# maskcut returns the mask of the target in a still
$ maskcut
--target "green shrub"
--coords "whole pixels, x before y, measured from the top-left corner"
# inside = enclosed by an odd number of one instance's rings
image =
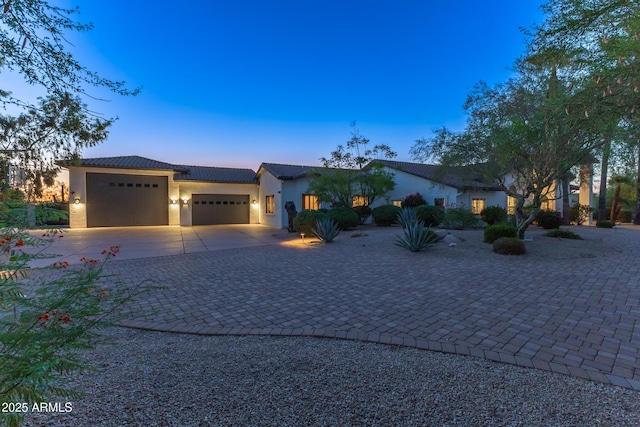
[[[498,239],[504,237],[508,237],[513,238],[517,237],[517,231],[515,227],[508,224],[501,223],[503,224],[496,224],[487,226],[484,230],[484,243],[493,243]]]
[[[616,224],[612,221],[606,220],[598,220],[596,224],[596,227],[601,228],[613,228],[615,225]]]
[[[539,210],[535,218],[536,223],[544,229],[552,229],[559,228],[562,222],[558,212],[551,210]]]
[[[492,225],[503,221],[507,216],[507,211],[503,208],[499,206],[489,206],[481,211],[481,219],[489,225]]]
[[[424,227],[424,224],[420,221],[408,223],[403,229],[402,235],[399,235],[395,244],[401,247],[408,249],[413,252],[417,252],[428,248],[437,241],[437,235],[429,229]]]
[[[369,206],[358,206],[353,208],[354,212],[358,215],[360,224],[364,224],[367,219],[371,216],[372,210]]]
[[[623,223],[632,223],[633,221],[633,215],[631,210],[627,209],[623,209],[619,211],[618,220]]]
[[[313,229],[316,225],[317,221],[323,218],[327,218],[326,214],[319,211],[313,210],[303,210],[298,212],[293,222],[293,226],[295,231],[299,233],[303,233],[308,236],[313,235]]]
[[[588,205],[575,204],[570,207],[570,222],[577,225],[581,225],[588,220],[591,213],[595,210]]]
[[[314,235],[324,243],[329,243],[333,241],[340,233],[340,229],[336,222],[329,218],[321,218],[316,224],[312,231]]]
[[[453,229],[460,230],[466,228],[471,228],[479,226],[479,219],[469,210],[462,208],[451,208],[446,210],[442,223],[442,226],[446,229]]]
[[[579,240],[583,240],[582,237],[573,232],[569,230],[563,229],[557,228],[559,229],[555,229],[551,230],[544,234],[544,236],[560,238],[569,239]]]
[[[359,223],[360,219],[358,215],[352,208],[342,207],[336,207],[329,210],[326,214],[326,216],[334,221],[340,230],[345,230],[356,227]]]
[[[377,207],[372,211],[374,223],[379,226],[389,226],[393,224],[397,221],[397,216],[401,209],[402,208],[392,205],[384,205]]]
[[[424,199],[422,195],[420,193],[416,193],[406,196],[404,199],[401,203],[402,207],[414,208],[422,205],[426,205],[427,203]]]
[[[517,238],[502,237],[496,240],[493,244],[493,251],[500,254],[509,255],[521,255],[526,253],[525,243]]]
[[[425,226],[430,227],[435,227],[439,226],[442,221],[444,214],[443,210],[439,207],[428,205],[421,205],[416,208],[416,212],[418,219],[424,222]]]

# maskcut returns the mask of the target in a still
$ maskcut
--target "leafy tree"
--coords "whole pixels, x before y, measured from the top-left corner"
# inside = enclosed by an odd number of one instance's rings
[[[434,159],[447,166],[472,165],[509,195],[516,199],[516,225],[519,238],[523,238],[526,229],[533,220],[544,199],[556,197],[551,192],[555,184],[573,169],[581,164],[593,150],[599,146],[600,140],[592,135],[582,112],[569,108],[568,100],[577,95],[558,75],[556,67],[548,68],[522,61],[518,66],[519,74],[508,81],[493,88],[481,83],[469,97],[465,106],[468,113],[467,127],[463,132],[455,133],[445,129],[438,130],[433,138],[418,140],[411,151],[413,158],[419,160]],[[527,216],[524,212],[524,205],[527,200],[532,208]]]
[[[367,147],[370,141],[358,133],[355,122],[353,122],[352,138],[347,142],[346,146],[340,145],[331,153],[331,157],[320,159],[323,164],[323,168],[316,169],[310,175],[308,192],[316,195],[320,202],[330,203],[334,206],[352,207],[354,196],[362,197],[365,206],[371,205],[395,187],[395,182],[392,173],[386,171],[381,163],[375,163],[376,159],[384,158],[391,159],[397,155],[386,145],[376,145],[371,149]]]
[[[610,143],[616,137],[614,129],[629,126],[635,127],[639,124],[638,110],[640,103],[640,23],[640,3],[636,0],[550,0],[543,7],[546,17],[544,23],[530,32],[532,39],[528,58],[540,62],[563,62],[562,71],[571,84],[581,88],[589,94],[592,101],[599,102],[598,121],[602,127],[598,130],[606,143],[602,151],[601,180],[601,191],[599,197],[599,218],[604,218],[606,211],[605,202],[607,175],[611,153]],[[623,140],[640,153],[640,140],[634,138]],[[637,192],[640,196],[640,163],[637,172]],[[640,224],[640,201],[636,210],[636,223]]]
[[[43,184],[48,186],[53,185],[58,168],[53,161],[57,159],[77,157],[82,148],[94,146],[106,138],[108,127],[112,124],[112,120],[102,120],[89,116],[79,98],[68,96],[61,98],[54,95],[41,100],[38,108],[32,108],[17,117],[0,114],[0,161],[5,171],[9,164],[17,165],[25,170],[27,182],[32,185],[27,190],[28,195],[40,196]]]
[[[79,10],[61,7],[44,0],[2,0],[0,14],[0,71],[14,73],[21,76],[26,84],[38,87],[44,92],[44,98],[35,103],[12,94],[8,87],[0,87],[0,104],[5,107],[10,104],[25,111],[17,116],[0,116],[0,166],[5,169],[9,164],[24,168],[36,194],[41,188],[43,180],[51,184],[57,170],[52,162],[53,157],[66,158],[78,154],[82,148],[94,145],[105,139],[107,135],[106,129],[113,123],[113,119],[99,119],[82,100],[86,98],[97,99],[88,92],[91,88],[105,88],[119,95],[136,95],[140,90],[128,90],[124,83],[106,79],[83,65],[73,56],[68,38],[68,33],[90,31],[93,25],[77,21]]]

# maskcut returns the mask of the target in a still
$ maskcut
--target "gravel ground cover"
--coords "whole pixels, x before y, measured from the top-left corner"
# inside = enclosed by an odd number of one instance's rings
[[[640,392],[551,373],[492,362],[476,358],[444,354],[394,346],[347,341],[298,337],[210,336],[184,335],[117,328],[106,331],[110,342],[85,355],[88,363],[98,370],[74,376],[66,386],[87,393],[83,399],[74,402],[72,413],[48,414],[31,414],[26,426],[636,426],[640,424]]]

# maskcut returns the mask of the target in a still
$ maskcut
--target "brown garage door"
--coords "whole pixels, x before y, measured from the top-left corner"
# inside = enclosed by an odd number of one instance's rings
[[[249,224],[249,195],[232,195],[210,194],[192,194],[193,208],[192,225],[225,224]]]
[[[94,173],[86,173],[87,199],[87,227],[133,226],[148,225],[168,225],[168,177],[154,176],[95,173]]]

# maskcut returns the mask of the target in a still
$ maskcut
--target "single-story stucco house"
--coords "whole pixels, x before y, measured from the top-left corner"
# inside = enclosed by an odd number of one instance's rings
[[[69,169],[70,209],[70,228],[153,225],[262,224],[280,228],[287,228],[288,220],[285,204],[292,201],[297,211],[330,206],[320,204],[316,196],[308,191],[310,173],[323,167],[269,163],[262,163],[256,172],[250,169],[180,165],[175,165],[138,156],[85,158],[75,162],[60,162],[59,165]],[[391,203],[397,204],[408,195],[419,192],[429,204],[445,207],[463,206],[478,214],[484,207],[497,205],[512,210],[516,203],[495,185],[483,181],[482,176],[474,175],[469,168],[453,168],[444,173],[435,165],[379,160],[387,171],[393,174],[397,186],[387,194],[386,200],[375,204]],[[361,204],[359,200],[354,200],[354,205]],[[580,203],[583,199],[581,190]]]

